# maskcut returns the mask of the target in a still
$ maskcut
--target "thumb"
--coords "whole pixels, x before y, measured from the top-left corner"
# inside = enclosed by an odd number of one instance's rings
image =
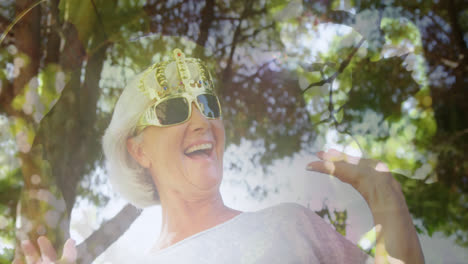
[[[326,174],[333,175],[336,169],[336,167],[334,163],[330,161],[313,161],[315,162],[311,162],[307,165],[306,169],[310,171],[314,171]]]
[[[20,247],[17,247],[15,251],[14,258],[12,264],[24,264],[23,257]]]
[[[62,256],[62,263],[71,264],[72,264],[76,263],[77,256],[77,252],[75,244],[75,241],[72,239],[68,239],[65,243]]]
[[[24,263],[21,259],[20,257],[15,257],[12,263],[13,264],[24,264]]]

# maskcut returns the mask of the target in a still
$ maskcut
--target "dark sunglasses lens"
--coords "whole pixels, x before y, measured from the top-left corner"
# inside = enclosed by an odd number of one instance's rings
[[[188,118],[189,108],[188,103],[186,99],[181,97],[182,98],[173,98],[162,102],[156,106],[156,115],[158,118],[161,125],[168,125],[180,123],[184,121]]]
[[[216,96],[209,94],[203,94],[198,96],[197,95],[197,100],[200,107],[201,112],[208,118],[218,118],[221,116],[221,112],[219,106],[218,101]]]

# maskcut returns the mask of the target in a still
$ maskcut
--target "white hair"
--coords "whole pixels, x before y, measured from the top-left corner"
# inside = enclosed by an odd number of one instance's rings
[[[105,157],[109,180],[115,190],[134,205],[139,208],[147,207],[159,203],[158,195],[151,176],[148,171],[138,164],[128,152],[126,146],[128,137],[131,137],[134,130],[141,115],[150,103],[150,99],[138,90],[138,85],[142,75],[140,74],[130,81],[117,101],[111,121],[104,134],[102,143]]]
[[[109,180],[114,189],[135,206],[139,208],[143,208],[160,203],[159,196],[156,187],[149,171],[136,162],[132,156],[128,153],[126,144],[128,139],[134,136],[133,133],[140,117],[151,104],[151,99],[138,88],[140,84],[161,88],[154,77],[155,75],[152,70],[150,74],[140,73],[129,82],[123,91],[116,104],[112,118],[110,123],[104,134],[102,143],[105,157]],[[175,62],[169,64],[166,70],[167,79],[169,84],[175,84],[179,82]],[[199,74],[198,68],[191,63],[187,63],[193,79],[198,78]],[[137,143],[141,143],[142,138],[142,134],[135,137]]]

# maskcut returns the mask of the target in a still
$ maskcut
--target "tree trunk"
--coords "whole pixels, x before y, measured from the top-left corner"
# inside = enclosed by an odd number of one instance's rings
[[[48,229],[43,218],[47,215],[55,222],[54,213],[46,214],[51,209],[47,201],[51,201],[48,189],[50,182],[43,170],[47,170],[47,166],[40,157],[41,148],[31,148],[31,137],[34,137],[35,128],[35,124],[24,118],[23,112],[19,109],[14,109],[14,115],[10,116],[15,123],[14,130],[20,151],[19,156],[21,163],[21,169],[24,181],[24,188],[21,195],[17,213],[17,224],[18,228],[16,237],[20,240],[27,239],[36,240],[39,235],[46,234]],[[22,93],[31,81],[38,73],[40,62],[40,45],[41,41],[40,26],[40,6],[37,6],[25,15],[16,26],[15,31],[16,46],[18,49],[18,54],[15,59],[15,70],[18,74],[13,81],[12,92],[10,92],[12,98]],[[35,1],[29,0],[20,0],[16,2],[16,13],[19,14],[33,5]]]
[[[115,217],[101,224],[98,230],[94,231],[86,240],[77,246],[78,256],[78,262],[81,264],[88,264],[101,254],[124,233],[137,217],[140,215],[141,211],[128,203]]]

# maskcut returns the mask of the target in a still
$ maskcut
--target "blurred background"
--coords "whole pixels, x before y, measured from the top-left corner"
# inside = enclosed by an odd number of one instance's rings
[[[468,2],[460,0],[414,1],[316,0],[161,1],[145,0],[1,0],[0,5],[0,193],[0,263],[11,263],[17,243],[22,239],[47,235],[59,249],[70,235],[77,241],[81,263],[125,263],[143,258],[156,239],[160,225],[160,206],[138,210],[121,199],[108,185],[101,146],[101,138],[111,116],[113,107],[121,91],[132,77],[155,62],[169,58],[172,49],[179,46],[187,55],[203,58],[216,76],[218,92],[221,97],[227,138],[222,189],[226,204],[240,210],[256,210],[282,202],[298,202],[315,211],[344,235],[369,253],[373,254],[372,216],[362,198],[350,187],[329,176],[305,171],[306,164],[316,159],[314,152],[332,147],[353,155],[381,160],[387,163],[402,187],[423,247],[427,263],[466,263],[468,253]]]

